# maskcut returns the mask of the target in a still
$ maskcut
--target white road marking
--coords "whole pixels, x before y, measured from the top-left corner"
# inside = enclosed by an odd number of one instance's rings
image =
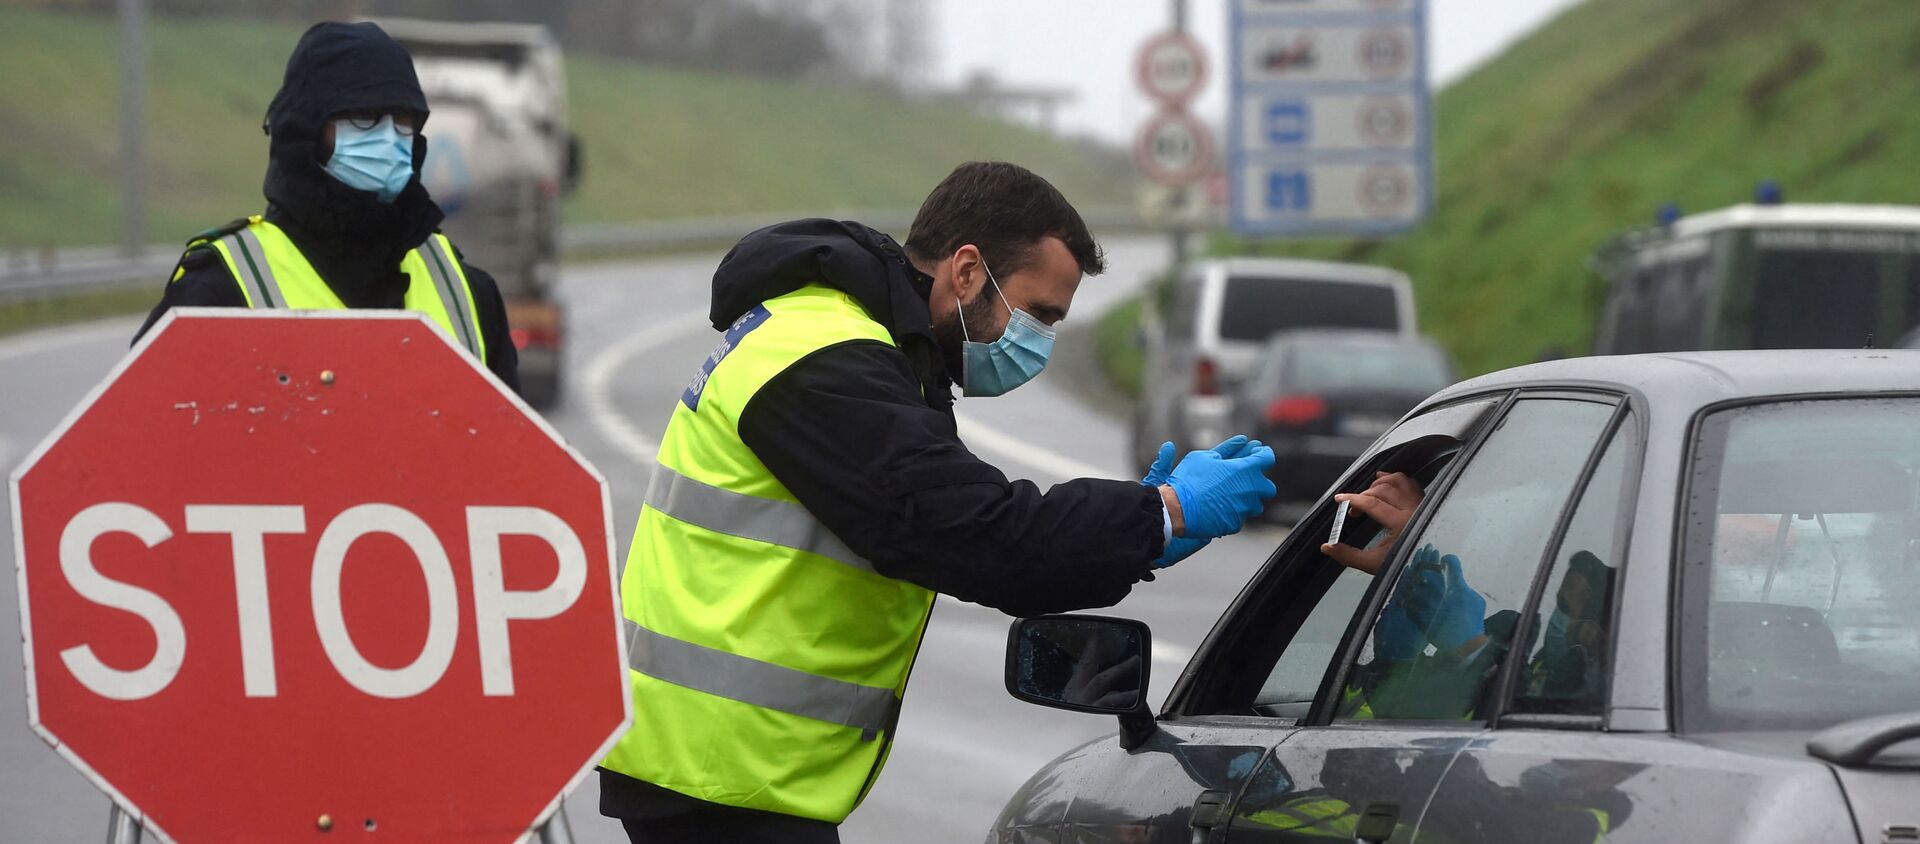
[[[649,470],[654,463],[659,443],[647,436],[639,425],[619,410],[613,398],[613,389],[616,379],[636,359],[655,348],[711,329],[704,319],[704,312],[689,311],[669,318],[611,344],[594,356],[584,372],[581,389],[590,423],[613,448],[637,466]]]
[[[68,326],[37,330],[0,340],[0,362],[56,351],[72,346],[102,342],[116,338],[130,344],[138,323],[130,319],[116,318]]]
[[[1003,432],[956,411],[955,416],[960,436],[970,447],[977,446],[1030,468],[1065,479],[1108,477],[1113,474],[1110,470],[1067,456],[1056,451],[1031,444],[1016,436]]]

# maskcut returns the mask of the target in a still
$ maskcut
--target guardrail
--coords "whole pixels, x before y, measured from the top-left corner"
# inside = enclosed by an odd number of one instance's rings
[[[157,244],[130,256],[114,246],[0,252],[0,303],[58,297],[143,284],[158,284],[175,265],[181,247],[176,244]],[[780,213],[692,218],[615,224],[573,224],[562,227],[562,253],[572,258],[729,245],[747,232],[808,214]],[[1123,206],[1092,206],[1082,210],[1089,227],[1099,231],[1130,230],[1162,230],[1166,226],[1148,221],[1135,209]],[[915,212],[911,209],[870,209],[821,213],[814,215],[856,220],[886,231],[904,234]]]

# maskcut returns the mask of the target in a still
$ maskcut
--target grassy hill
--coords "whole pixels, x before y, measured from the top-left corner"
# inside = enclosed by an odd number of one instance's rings
[[[1328,256],[1395,265],[1415,277],[1423,326],[1454,350],[1466,372],[1480,372],[1530,361],[1547,345],[1585,350],[1603,290],[1585,267],[1593,248],[1616,231],[1650,224],[1659,205],[1674,200],[1690,213],[1745,201],[1760,178],[1778,179],[1791,201],[1920,203],[1920,5],[1910,0],[1588,0],[1439,95],[1437,118],[1438,197],[1435,215],[1417,234],[1384,243],[1215,242],[1218,252]]]
[[[571,221],[611,221],[738,213],[914,206],[954,164],[979,157],[1018,161],[1046,175],[1073,199],[1088,204],[1126,201],[1131,185],[1124,160],[1085,151],[1029,130],[953,110],[848,91],[763,80],[681,72],[577,56],[569,61],[571,112],[585,149],[585,180],[566,210]],[[0,8],[0,250],[108,242],[117,238],[115,23],[109,18]],[[267,145],[259,126],[300,30],[294,26],[159,18],[151,24],[148,122],[150,241],[183,240],[194,232],[259,208]]]

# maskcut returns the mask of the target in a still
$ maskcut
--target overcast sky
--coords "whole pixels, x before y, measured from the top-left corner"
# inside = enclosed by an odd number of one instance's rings
[[[1132,59],[1140,41],[1170,24],[1170,4],[1164,0],[932,0],[936,78],[949,85],[984,69],[1005,83],[1069,88],[1079,96],[1061,112],[1062,129],[1074,133],[1091,133],[1112,141],[1127,141],[1152,108],[1133,86]],[[1431,0],[1430,63],[1436,82],[1443,85],[1497,54],[1502,48],[1579,0]],[[1209,51],[1209,86],[1197,109],[1210,120],[1221,121],[1226,85],[1221,61],[1225,38],[1227,0],[1189,0],[1190,27]]]

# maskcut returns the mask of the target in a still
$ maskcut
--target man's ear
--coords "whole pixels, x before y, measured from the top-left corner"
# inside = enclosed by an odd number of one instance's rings
[[[974,244],[966,244],[959,247],[949,259],[952,282],[956,297],[962,305],[969,305],[985,288],[987,277],[979,249]]]

